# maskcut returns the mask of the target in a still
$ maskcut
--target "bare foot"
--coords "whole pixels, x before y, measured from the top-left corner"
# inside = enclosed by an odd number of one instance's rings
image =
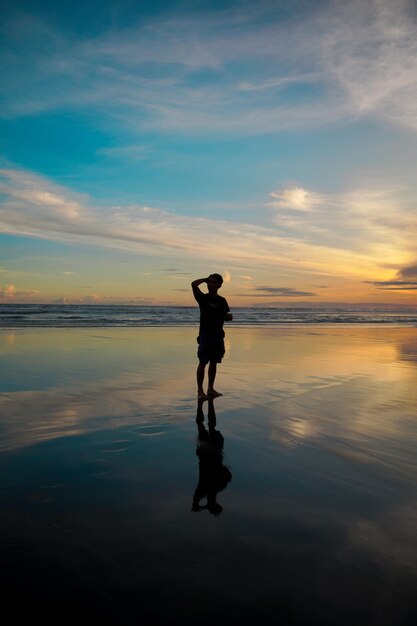
[[[207,395],[203,392],[198,392],[198,399],[199,401],[203,401],[208,400],[208,395]]]
[[[223,395],[222,393],[215,391],[217,390],[211,389],[213,390],[208,390],[207,394],[209,398],[213,398],[218,397]]]

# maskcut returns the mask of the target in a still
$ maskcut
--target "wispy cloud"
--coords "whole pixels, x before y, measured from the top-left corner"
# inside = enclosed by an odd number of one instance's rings
[[[352,0],[345,3],[334,1],[321,4],[302,3],[286,18],[276,15],[267,2],[259,8],[255,20],[246,16],[248,7],[245,3],[233,9],[192,14],[176,18],[155,18],[78,41],[66,37],[48,24],[30,16],[9,18],[5,23],[5,39],[3,84],[9,84],[3,111],[4,115],[22,115],[44,110],[93,107],[116,117],[132,129],[149,128],[203,133],[216,131],[249,134],[321,125],[362,116],[374,115],[392,123],[417,129],[417,48],[413,3],[407,0]],[[107,156],[122,156],[128,152],[139,156],[143,153],[132,147],[108,149]],[[297,88],[304,97],[297,98]]]
[[[88,199],[52,184],[46,179],[16,170],[2,170],[1,188],[7,199],[0,208],[0,229],[4,232],[67,241],[83,241],[98,245],[113,246],[166,255],[175,251],[207,259],[220,258],[226,261],[255,261],[262,264],[281,264],[299,270],[319,271],[328,266],[322,258],[324,252],[318,247],[282,236],[273,229],[246,224],[201,218],[186,217],[143,206],[128,206],[105,209],[92,206]],[[344,251],[327,250],[327,257],[333,256],[337,266],[347,266],[352,271],[353,257],[347,265]],[[356,263],[362,267],[371,265],[370,260],[359,256]]]
[[[409,278],[417,280],[417,263],[412,264],[400,269],[398,273],[399,277],[404,280],[411,279]]]
[[[379,289],[390,291],[417,291],[417,264],[413,264],[400,269],[394,279],[385,281],[365,281],[369,282]]]
[[[284,188],[274,191],[269,194],[274,200],[266,205],[271,208],[282,208],[291,209],[299,211],[309,211],[314,209],[314,207],[323,204],[324,198],[318,194],[312,192],[298,186],[289,186],[291,187]]]
[[[88,304],[119,304],[124,305],[128,304],[145,305],[150,305],[155,304],[155,299],[148,297],[139,296],[135,297],[130,295],[123,297],[117,297],[93,293],[82,297],[67,296],[63,296],[53,301],[53,304],[65,304],[69,305]]]
[[[417,291],[417,283],[413,284],[412,283],[408,284],[404,284],[401,286],[399,286],[391,287],[391,290],[404,291]]]
[[[289,287],[262,286],[254,287],[254,290],[260,293],[250,293],[251,297],[263,297],[267,296],[276,297],[285,297],[290,298],[303,296],[308,297],[317,295],[314,292],[304,291]]]
[[[379,288],[385,290],[399,290],[397,291],[406,290],[417,290],[417,282],[412,282],[398,281],[395,280],[391,281],[364,281],[369,282]]]
[[[108,207],[95,206],[88,197],[52,183],[48,179],[17,169],[0,171],[0,188],[5,200],[0,206],[0,232],[44,238],[60,241],[89,243],[90,245],[134,250],[167,258],[179,253],[193,259],[217,260],[228,267],[239,264],[242,269],[255,264],[259,267],[278,268],[294,275],[310,274],[380,280],[383,262],[397,268],[410,267],[414,257],[414,238],[417,216],[399,204],[395,210],[395,194],[389,191],[353,191],[344,195],[326,196],[324,204],[315,208],[314,213],[307,211],[292,211],[293,216],[288,224],[285,209],[273,209],[273,224],[264,227],[253,224],[178,215],[150,207],[136,205]]]
[[[410,263],[415,256],[414,235],[417,229],[417,215],[414,208],[414,200],[402,188],[383,186],[384,183],[375,183],[373,187],[353,189],[336,193],[319,193],[295,186],[276,191],[271,194],[277,201],[267,203],[273,222],[282,232],[299,240],[326,247],[330,249],[349,250],[371,255],[375,259],[379,259],[381,270],[388,265],[398,269]]]
[[[325,34],[322,44],[322,57],[325,64],[326,75],[336,83],[349,100],[352,111],[359,115],[377,113],[388,121],[397,123],[417,129],[417,103],[416,99],[417,77],[417,43],[415,26],[416,12],[414,3],[408,0],[376,0],[364,3],[359,0],[353,0],[348,3],[340,4],[336,12],[323,19]]]
[[[238,83],[237,88],[243,91],[260,91],[281,88],[290,84],[303,84],[316,81],[320,78],[319,74],[310,74],[271,78],[267,80],[252,82],[246,82]]]
[[[126,146],[114,146],[100,149],[96,152],[99,156],[103,156],[115,159],[141,160],[146,158],[152,150],[151,146],[147,145],[130,145]]]
[[[170,268],[162,270],[166,273],[166,274],[172,277],[181,278],[185,278],[192,275],[191,272],[183,272],[178,270],[174,268]]]

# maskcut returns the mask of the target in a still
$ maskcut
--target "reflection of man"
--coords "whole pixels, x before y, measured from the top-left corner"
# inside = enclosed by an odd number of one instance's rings
[[[211,274],[208,278],[196,279],[191,284],[194,296],[200,306],[200,326],[197,340],[199,344],[198,352],[199,364],[197,371],[198,398],[204,400],[222,395],[213,388],[217,370],[217,363],[221,362],[225,352],[223,325],[225,321],[231,321],[233,318],[226,299],[217,294],[223,282],[222,276],[218,274]],[[204,392],[203,384],[206,364],[209,363],[208,376],[208,385],[207,396]],[[208,293],[204,293],[198,288],[201,283],[207,283]]]
[[[199,459],[199,481],[193,497],[192,511],[197,512],[206,509],[212,514],[217,516],[221,514],[223,510],[222,506],[216,500],[218,493],[226,488],[227,484],[231,481],[232,475],[230,471],[223,463],[223,451],[224,439],[221,433],[215,429],[216,421],[213,399],[209,399],[208,414],[208,431],[204,425],[203,400],[198,401],[197,415],[196,420],[198,427],[198,440],[196,453]],[[206,505],[201,505],[200,501],[204,498],[208,499]]]

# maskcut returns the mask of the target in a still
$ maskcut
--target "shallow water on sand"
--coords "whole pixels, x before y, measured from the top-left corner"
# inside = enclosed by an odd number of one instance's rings
[[[1,588],[17,619],[25,613],[51,624],[85,617],[113,624],[206,624],[210,623],[245,624],[274,620],[286,624],[415,624],[417,616],[415,593],[417,578],[417,328],[332,327],[228,328],[226,357],[219,367],[217,388],[225,394],[211,405],[204,403],[198,420],[195,388],[196,332],[193,328],[43,329],[0,332],[1,490]],[[56,614],[52,598],[62,607]],[[8,600],[15,591],[20,601]]]

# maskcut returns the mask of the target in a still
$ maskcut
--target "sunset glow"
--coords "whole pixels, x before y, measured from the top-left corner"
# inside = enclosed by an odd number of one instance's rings
[[[175,2],[154,6],[150,3],[52,3],[23,1],[2,3],[1,81],[3,96],[0,111],[0,303],[46,302],[160,304],[193,305],[190,280],[217,271],[226,277],[224,288],[231,306],[298,306],[330,303],[411,305],[417,304],[417,215],[416,198],[417,68],[416,7],[407,0],[383,0],[336,2]]]

